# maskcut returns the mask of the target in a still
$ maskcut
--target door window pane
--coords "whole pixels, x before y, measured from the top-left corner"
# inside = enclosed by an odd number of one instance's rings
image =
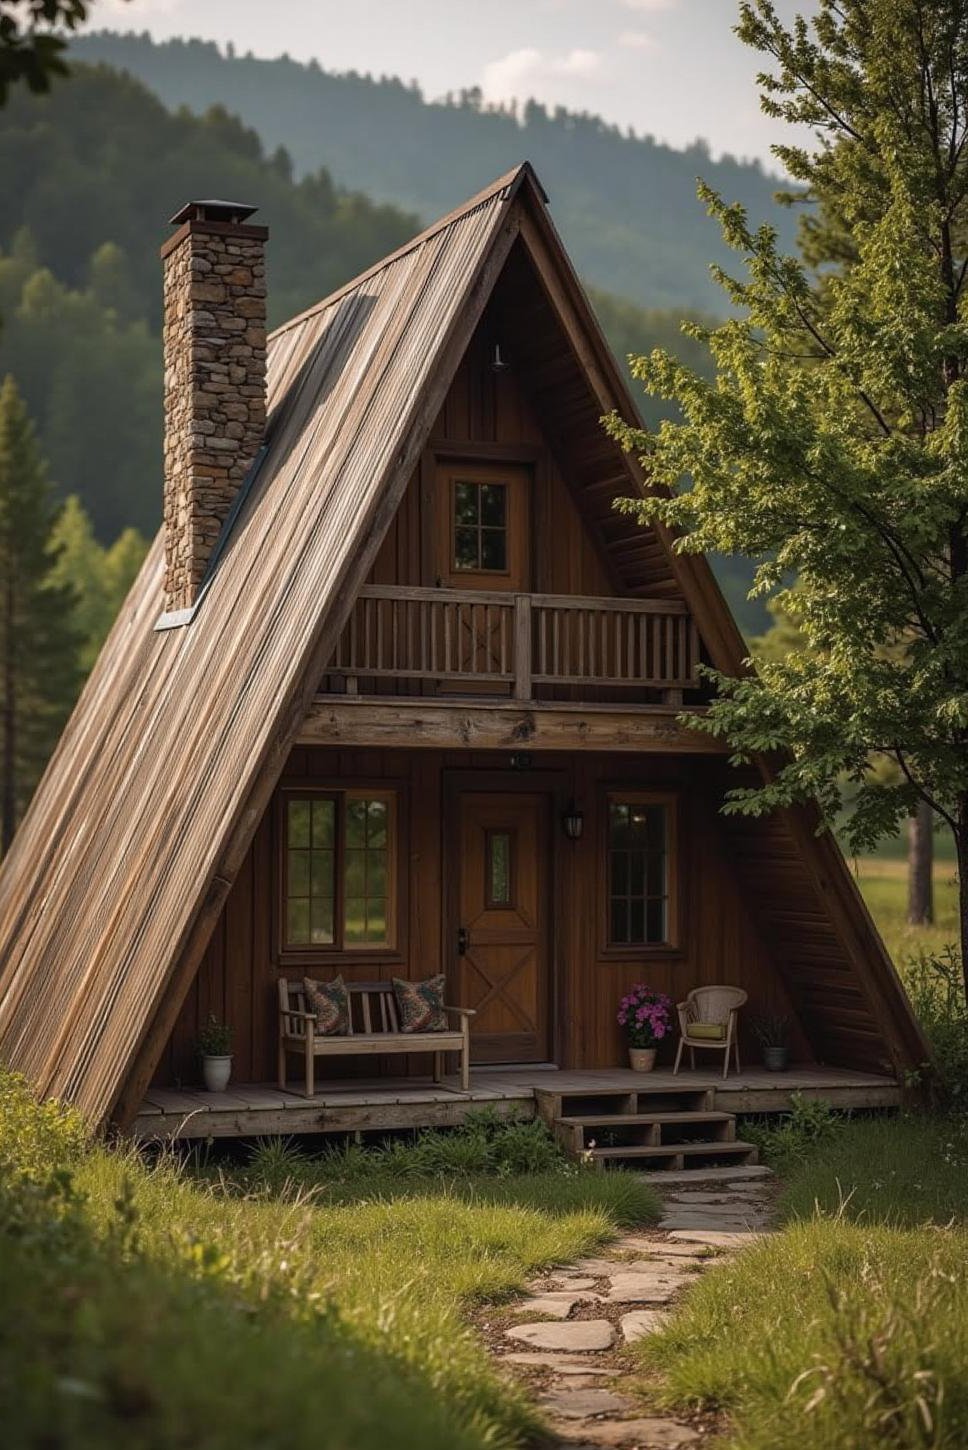
[[[609,803],[608,830],[609,945],[640,945],[661,944],[669,941],[669,880],[668,807],[662,804],[631,800],[612,799]]]
[[[485,837],[486,845],[485,853],[486,867],[485,897],[486,905],[492,908],[510,907],[513,903],[512,880],[512,836],[510,832],[488,830]]]
[[[508,485],[504,483],[480,483],[470,480],[455,480],[453,486],[453,569],[475,572],[508,572]]]

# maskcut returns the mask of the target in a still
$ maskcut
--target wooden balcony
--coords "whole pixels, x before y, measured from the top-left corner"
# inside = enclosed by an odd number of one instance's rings
[[[655,694],[668,703],[681,702],[682,691],[698,687],[699,638],[684,603],[665,601],[369,585],[361,591],[328,670],[331,687],[357,694],[362,680],[433,682],[439,692],[455,694],[485,691],[519,701],[546,697],[560,690],[619,693],[633,701]]]

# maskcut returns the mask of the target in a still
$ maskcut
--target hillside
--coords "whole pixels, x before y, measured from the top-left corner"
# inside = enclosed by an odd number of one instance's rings
[[[30,408],[60,494],[78,494],[101,540],[108,543],[131,524],[148,534],[157,526],[161,500],[161,370],[159,244],[167,232],[166,219],[190,196],[232,193],[257,203],[273,231],[269,254],[269,311],[273,325],[304,308],[413,235],[420,223],[415,215],[338,188],[324,170],[294,181],[286,156],[266,154],[258,135],[218,107],[199,117],[184,111],[173,114],[137,80],[106,68],[78,66],[70,83],[41,98],[17,91],[0,114],[0,183],[6,202],[0,217],[0,375],[14,371]],[[702,349],[678,334],[679,313],[643,309],[596,291],[594,302],[617,355],[668,345],[702,367]],[[652,425],[663,415],[660,406],[642,398],[643,412]],[[758,607],[743,620],[751,631],[762,627],[765,619]],[[729,587],[736,609],[748,612],[741,588]]]
[[[771,202],[777,182],[758,165],[725,158],[714,162],[703,142],[681,152],[647,137],[631,136],[597,118],[525,103],[518,115],[483,108],[477,91],[440,101],[428,101],[417,88],[393,79],[330,73],[313,64],[222,54],[215,44],[188,39],[155,44],[150,37],[97,32],[72,43],[80,59],[103,61],[134,73],[170,106],[186,105],[199,112],[219,102],[254,127],[269,150],[284,145],[299,176],[324,165],[337,182],[431,218],[451,208],[525,157],[532,161],[551,196],[555,219],[581,275],[591,284],[647,307],[722,311],[724,297],[709,275],[709,263],[729,260],[718,233],[696,199],[696,180],[699,175],[731,200],[745,204],[756,221],[771,216],[791,243],[795,219]]]

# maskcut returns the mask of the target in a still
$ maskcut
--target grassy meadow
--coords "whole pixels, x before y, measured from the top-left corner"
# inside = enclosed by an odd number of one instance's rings
[[[953,860],[936,861],[934,871],[935,922],[932,926],[912,927],[906,923],[907,895],[907,861],[885,857],[864,857],[850,863],[864,898],[894,960],[900,970],[907,958],[921,951],[937,952],[958,941],[956,868]]]
[[[455,1137],[452,1149],[434,1134],[416,1154],[300,1156],[284,1144],[268,1143],[243,1165],[155,1163],[87,1141],[77,1115],[54,1104],[37,1105],[20,1079],[0,1075],[0,1408],[3,1450],[61,1446],[76,1450],[165,1450],[199,1444],[210,1450],[253,1450],[276,1444],[296,1450],[385,1450],[388,1445],[420,1446],[424,1450],[495,1450],[521,1444],[536,1428],[535,1414],[523,1392],[497,1376],[464,1318],[467,1307],[506,1297],[542,1266],[576,1257],[608,1239],[620,1225],[654,1220],[658,1204],[650,1190],[630,1177],[595,1175],[565,1164],[531,1124],[506,1131],[485,1123]]]

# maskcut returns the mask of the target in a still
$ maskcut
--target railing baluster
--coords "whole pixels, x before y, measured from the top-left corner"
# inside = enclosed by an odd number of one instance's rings
[[[351,677],[395,677],[398,681],[422,679],[511,680],[515,698],[531,699],[535,680],[552,685],[609,684],[633,689],[642,682],[674,695],[696,685],[701,646],[696,624],[679,602],[520,594],[490,594],[484,591],[435,590],[372,585],[363,588],[334,647],[328,673]]]
[[[517,594],[515,598],[515,623],[514,680],[515,698],[529,700],[532,694],[532,598],[526,594]]]

